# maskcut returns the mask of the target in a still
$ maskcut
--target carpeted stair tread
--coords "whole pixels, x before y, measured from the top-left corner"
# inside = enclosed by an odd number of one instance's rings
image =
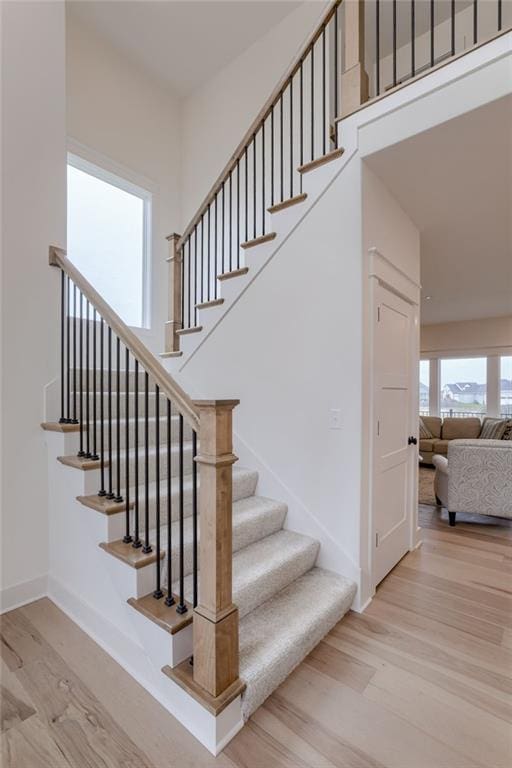
[[[356,593],[356,585],[344,577],[329,571],[314,567],[240,621],[240,678],[248,685],[242,697],[242,709],[244,720],[248,719],[251,715],[336,624],[349,609]]]
[[[287,508],[285,504],[267,498],[253,496],[233,502],[233,551],[236,552],[280,530],[286,516]],[[193,563],[193,521],[191,516],[184,519],[184,573],[186,577],[192,573]],[[179,521],[172,522],[171,533],[172,549],[171,549],[173,580],[177,580],[179,575]],[[167,525],[162,525],[160,531],[162,548],[167,549]],[[162,563],[162,580],[165,584],[167,577],[167,563],[165,559]],[[150,531],[150,542],[154,547],[156,540],[156,528]],[[198,541],[200,537],[200,527],[198,523]]]
[[[280,530],[238,551],[233,557],[233,602],[238,606],[240,618],[245,616],[313,567],[318,554],[319,542],[309,537],[286,530]],[[190,602],[193,598],[193,585],[192,574],[185,579],[185,598]],[[173,587],[175,592],[179,586],[176,582]]]

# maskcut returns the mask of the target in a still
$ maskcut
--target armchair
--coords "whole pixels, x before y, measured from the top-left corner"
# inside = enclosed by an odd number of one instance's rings
[[[450,526],[454,526],[457,512],[473,513],[501,517],[512,518],[512,441],[504,440],[467,439],[451,441],[448,447],[448,458],[438,455],[433,456],[433,462],[436,469],[434,480],[436,499],[448,510]]]

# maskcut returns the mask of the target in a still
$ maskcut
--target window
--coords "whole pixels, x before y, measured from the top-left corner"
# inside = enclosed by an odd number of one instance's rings
[[[149,327],[148,280],[151,196],[149,192],[76,156],[70,155],[68,159],[68,256],[95,288],[130,327]]]
[[[500,384],[500,414],[503,416],[512,416],[512,356],[503,356],[501,359]]]
[[[461,417],[474,415],[481,416],[486,413],[487,399],[487,358],[467,358],[445,359],[441,360],[440,415]]]
[[[430,360],[421,360],[419,366],[419,407],[420,415],[429,415],[429,396],[430,388],[429,384],[430,380]]]

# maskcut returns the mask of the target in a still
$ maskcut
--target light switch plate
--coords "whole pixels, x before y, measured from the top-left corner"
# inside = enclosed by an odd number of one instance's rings
[[[342,428],[341,415],[341,409],[331,409],[329,412],[329,428],[334,430],[334,429],[338,430]]]

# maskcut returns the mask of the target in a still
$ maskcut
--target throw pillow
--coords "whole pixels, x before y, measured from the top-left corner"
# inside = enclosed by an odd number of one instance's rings
[[[502,440],[507,440],[512,441],[512,419],[507,421],[504,433],[502,437]]]
[[[494,418],[486,417],[483,422],[481,431],[479,435],[479,439],[488,439],[501,440],[507,427],[507,420],[505,420]]]
[[[419,417],[419,427],[420,439],[430,439],[434,438],[430,431],[426,426],[422,418],[423,417]]]

